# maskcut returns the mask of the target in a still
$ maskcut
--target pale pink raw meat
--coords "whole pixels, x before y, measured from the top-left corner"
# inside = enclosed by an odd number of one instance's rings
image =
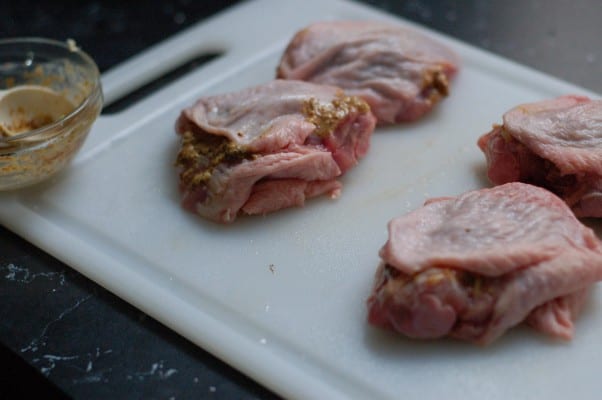
[[[370,138],[376,122],[366,103],[357,97],[348,96],[338,88],[298,81],[276,80],[265,84],[231,93],[205,97],[183,110],[176,124],[176,130],[183,139],[176,163],[180,171],[180,186],[183,207],[206,218],[225,223],[233,222],[239,214],[265,214],[285,207],[302,206],[307,198],[326,194],[333,198],[338,196],[342,186],[338,178],[357,163],[368,151]]]
[[[594,100],[581,96],[564,96],[553,99],[520,105],[506,112],[503,117],[503,124],[494,126],[490,132],[482,136],[478,141],[479,146],[486,156],[488,167],[488,176],[492,183],[497,184],[518,181],[529,183],[547,188],[565,200],[578,217],[602,217],[602,100]]]
[[[573,322],[584,302],[586,292],[593,283],[602,279],[602,244],[591,229],[581,223],[561,199],[545,189],[522,183],[510,183],[492,188],[472,191],[453,198],[442,198],[428,202],[421,208],[389,222],[389,239],[380,252],[382,262],[377,272],[372,293],[368,301],[370,323],[395,330],[413,338],[437,338],[449,336],[481,344],[491,343],[510,328],[524,321],[536,329],[559,338],[571,339],[574,329]]]
[[[327,21],[315,23],[298,32],[288,45],[277,69],[277,78],[304,80],[341,87],[349,94],[359,96],[369,103],[380,124],[386,124],[416,120],[432,109],[439,100],[448,94],[450,79],[456,74],[458,67],[457,56],[445,46],[415,30],[381,22],[369,21]]]

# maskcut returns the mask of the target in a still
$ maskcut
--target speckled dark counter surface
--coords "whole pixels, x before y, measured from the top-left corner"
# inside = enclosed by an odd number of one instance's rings
[[[276,398],[273,394],[66,266],[0,226],[0,339],[2,363],[0,374],[0,398],[23,398],[30,394],[33,384],[43,385],[48,398],[64,396],[81,399],[109,399]],[[373,0],[366,2],[594,91],[602,93],[602,25],[602,6],[598,0],[568,2],[561,0],[470,1],[434,0],[385,1]],[[0,3],[0,38],[20,36],[41,36],[59,39],[74,38],[82,48],[92,55],[103,71],[176,32],[236,2],[232,1],[193,1],[189,0],[132,2],[116,1],[47,2],[7,0]]]

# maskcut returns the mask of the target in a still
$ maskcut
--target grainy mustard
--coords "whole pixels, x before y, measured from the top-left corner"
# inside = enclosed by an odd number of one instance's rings
[[[358,112],[362,113],[370,111],[369,105],[363,100],[355,96],[346,96],[339,92],[332,102],[321,102],[313,97],[305,101],[303,105],[302,112],[308,122],[313,123],[316,127],[315,134],[319,136],[325,136],[334,131],[341,121],[353,112]]]

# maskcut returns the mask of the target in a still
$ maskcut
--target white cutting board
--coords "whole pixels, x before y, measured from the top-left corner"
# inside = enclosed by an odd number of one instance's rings
[[[405,25],[409,23],[359,5],[335,0],[288,1],[262,0],[243,4],[194,27],[136,57],[104,75],[103,82],[107,100],[114,99],[144,81],[204,51],[224,50],[224,56],[191,73],[122,113],[101,117],[69,171],[45,186],[0,196],[0,220],[4,225],[258,381],[286,397],[332,399],[341,398],[468,399],[595,398],[602,390],[602,316],[600,291],[595,291],[590,306],[578,323],[576,339],[566,344],[550,341],[525,328],[516,329],[488,348],[448,340],[417,342],[369,327],[365,322],[367,298],[378,261],[377,252],[386,241],[386,221],[418,206],[428,197],[453,195],[488,185],[484,177],[484,158],[474,143],[513,105],[572,92],[598,96],[434,33],[428,32],[454,49],[462,59],[461,71],[451,88],[452,94],[428,117],[415,123],[376,130],[369,155],[343,178],[344,190],[339,200],[316,199],[303,208],[291,209],[262,217],[242,218],[229,227],[207,222],[180,209],[173,164],[179,143],[172,126],[180,110],[201,96],[240,89],[272,79],[281,53],[295,31],[319,19],[352,18],[385,19]]]

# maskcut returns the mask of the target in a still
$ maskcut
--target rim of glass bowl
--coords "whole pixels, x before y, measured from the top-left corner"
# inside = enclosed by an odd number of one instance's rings
[[[0,137],[0,154],[4,144],[10,144],[26,138],[35,138],[35,136],[47,134],[52,131],[57,130],[54,134],[46,136],[44,142],[61,134],[63,132],[59,128],[67,124],[85,109],[100,96],[102,96],[100,73],[97,64],[86,52],[82,50],[70,39],[64,42],[57,40],[38,37],[20,37],[16,38],[0,39],[0,47],[11,44],[17,44],[21,43],[47,45],[61,48],[71,53],[75,53],[82,58],[87,67],[93,68],[96,78],[93,83],[93,86],[86,98],[73,110],[68,114],[58,120],[39,128],[27,131],[13,136],[5,137]],[[32,141],[32,145],[40,143]]]

